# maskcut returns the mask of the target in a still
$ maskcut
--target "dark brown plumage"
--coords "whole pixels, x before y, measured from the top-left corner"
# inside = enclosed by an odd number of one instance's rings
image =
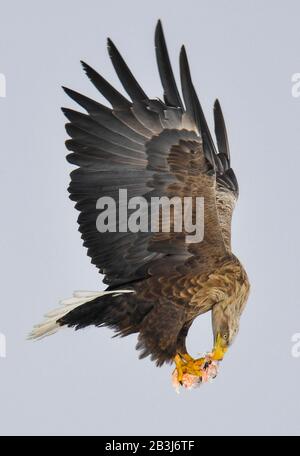
[[[155,32],[156,56],[164,93],[164,101],[149,99],[134,77],[112,41],[108,39],[108,51],[117,74],[130,99],[125,98],[91,67],[82,62],[85,72],[99,92],[106,97],[112,107],[107,107],[70,89],[65,88],[66,93],[85,110],[87,114],[64,108],[63,112],[67,118],[66,130],[70,137],[65,144],[70,153],[67,160],[78,168],[71,172],[70,195],[80,213],[78,220],[80,232],[88,254],[108,285],[107,294],[91,297],[77,306],[74,300],[69,303],[73,307],[51,316],[53,322],[38,327],[32,335],[36,338],[55,331],[58,325],[82,328],[91,325],[111,327],[121,336],[139,332],[137,346],[141,357],[149,355],[160,365],[173,360],[178,353],[186,353],[185,339],[193,320],[199,315],[212,310],[215,342],[219,340],[224,351],[234,338],[249,291],[249,284],[243,267],[231,251],[231,218],[238,192],[238,184],[231,166],[227,134],[220,105],[217,100],[214,107],[215,130],[218,150],[215,146],[192,82],[185,48],[180,52],[180,71],[183,101],[179,93],[172,70],[160,21]],[[152,197],[204,197],[204,239],[197,243],[186,243],[186,232],[109,232],[101,233],[97,230],[96,221],[99,211],[95,205],[100,196],[111,196],[118,202],[118,191],[127,188],[128,197],[143,196],[148,201],[149,211]]]

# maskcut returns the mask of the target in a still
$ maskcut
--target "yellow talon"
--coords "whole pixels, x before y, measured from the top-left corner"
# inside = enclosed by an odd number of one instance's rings
[[[211,380],[217,376],[218,368],[218,361],[221,354],[220,352],[214,350],[213,353],[208,354],[203,357],[194,360],[188,353],[177,353],[174,358],[175,366],[176,366],[173,372],[172,379],[173,384],[177,391],[179,391],[179,385],[189,389],[196,387]],[[222,353],[223,356],[224,349]]]
[[[225,354],[228,348],[227,339],[225,339],[219,333],[216,338],[212,352],[201,358],[195,359],[191,357],[188,353],[177,353],[174,359],[175,365],[175,369],[173,372],[173,383],[176,388],[181,385],[187,388],[190,388],[201,383],[204,383],[216,377],[218,368],[218,363],[223,360]]]

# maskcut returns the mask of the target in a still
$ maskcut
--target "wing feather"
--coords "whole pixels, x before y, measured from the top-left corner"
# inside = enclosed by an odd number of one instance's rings
[[[183,109],[183,105],[177,86],[174,76],[170,61],[163,30],[162,25],[159,19],[156,29],[155,34],[155,41],[156,55],[159,73],[164,91],[164,98],[167,105],[172,106]]]
[[[113,287],[161,273],[181,272],[187,273],[193,268],[200,268],[215,258],[227,254],[230,244],[230,225],[232,212],[232,195],[236,198],[237,181],[231,168],[229,150],[224,120],[219,103],[215,104],[215,123],[218,151],[214,144],[192,81],[185,49],[180,50],[180,73],[185,109],[179,94],[170,62],[162,27],[160,21],[156,27],[155,41],[158,67],[166,101],[149,99],[131,72],[112,41],[108,39],[108,49],[112,62],[122,84],[130,97],[129,101],[86,63],[82,63],[86,74],[97,89],[110,103],[110,108],[70,89],[64,88],[65,92],[87,112],[83,113],[64,107],[63,112],[68,120],[66,129],[70,137],[66,142],[67,149],[71,152],[66,158],[77,167],[71,174],[70,195],[80,213],[78,222],[84,245],[92,261],[105,276],[105,282]],[[120,220],[120,213],[126,205],[119,197],[119,189],[126,189],[128,198],[143,196],[147,204],[145,211],[150,215],[152,207],[152,197],[177,196],[182,200],[188,196],[202,196],[205,202],[205,225],[203,241],[193,244],[186,242],[186,231],[174,232],[174,220],[170,220],[170,232],[151,232],[149,224],[147,230],[135,232],[121,231],[100,233],[96,226],[97,217],[103,212],[95,206],[101,196],[112,197],[116,203],[116,225]],[[160,228],[162,222],[159,214],[156,221]],[[128,219],[135,211],[128,208]],[[112,215],[114,207],[106,215]]]
[[[109,37],[107,42],[108,46],[108,51],[112,62],[116,72],[123,86],[126,91],[130,96],[133,101],[143,100],[148,98],[144,91],[136,80],[123,58],[114,44]]]
[[[114,108],[121,109],[129,109],[132,103],[128,100],[119,92],[107,81],[104,78],[85,62],[81,61],[81,63],[85,72],[93,84],[97,89],[111,104]]]

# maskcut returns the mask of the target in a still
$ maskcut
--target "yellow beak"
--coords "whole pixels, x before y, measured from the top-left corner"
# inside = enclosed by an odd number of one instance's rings
[[[218,334],[217,337],[217,339],[215,343],[212,355],[212,359],[218,361],[219,361],[223,360],[224,356],[227,351],[228,347],[223,345],[225,344],[224,343],[220,334]]]

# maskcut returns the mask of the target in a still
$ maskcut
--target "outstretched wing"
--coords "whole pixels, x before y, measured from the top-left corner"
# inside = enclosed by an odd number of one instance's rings
[[[227,215],[227,204],[223,204],[222,195],[237,195],[236,179],[231,169],[225,128],[219,105],[215,109],[216,130],[219,153],[215,148],[191,79],[185,49],[181,49],[180,62],[181,80],[184,104],[180,97],[170,63],[162,28],[159,21],[156,31],[155,39],[158,67],[164,91],[164,101],[149,99],[134,77],[112,41],[108,40],[109,55],[120,80],[131,100],[124,97],[90,66],[82,62],[85,71],[94,85],[111,104],[111,109],[66,87],[65,92],[84,109],[86,113],[63,108],[64,113],[70,122],[65,125],[70,138],[65,143],[70,152],[67,159],[78,168],[71,172],[70,198],[75,201],[80,214],[78,219],[79,229],[91,260],[105,276],[105,282],[112,287],[158,274],[163,270],[166,274],[172,270],[183,270],[225,255],[230,247],[226,235],[231,232],[226,222],[232,217]],[[161,233],[162,223],[160,212],[157,219],[158,232],[153,232],[150,219],[154,197],[178,197],[182,203],[186,197],[204,197],[204,238],[198,243],[187,242],[187,229],[174,233],[174,219],[170,218],[171,230]],[[146,202],[144,209],[148,216],[148,225],[136,233],[124,226],[124,211],[128,203],[120,197],[119,189],[127,191],[127,198],[143,197]],[[96,223],[99,216],[104,213],[113,220],[115,215],[97,204],[102,197],[110,198],[117,204],[110,209],[116,213],[116,231],[99,232]],[[136,210],[127,208],[126,225]],[[196,208],[192,206],[194,217]],[[119,222],[123,225],[120,231]]]

